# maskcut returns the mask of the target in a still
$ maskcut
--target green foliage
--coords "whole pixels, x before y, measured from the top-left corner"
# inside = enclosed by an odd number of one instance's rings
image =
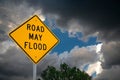
[[[56,68],[52,66],[48,66],[48,68],[47,69],[43,71],[41,75],[44,80],[91,80],[91,78],[88,74],[83,71],[81,71],[77,68],[76,67],[72,67],[72,68],[67,65],[67,64],[64,63],[60,65],[60,70],[57,70]]]

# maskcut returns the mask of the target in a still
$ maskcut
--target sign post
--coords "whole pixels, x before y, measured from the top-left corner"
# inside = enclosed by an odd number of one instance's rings
[[[33,80],[38,80],[36,79],[37,73],[37,64],[34,64],[33,62]]]
[[[34,64],[33,65],[33,80],[36,80],[36,76],[37,70],[36,71],[37,63],[41,60],[42,60],[45,55],[56,45],[59,43],[59,40],[51,30],[43,23],[37,15],[35,15],[29,19],[18,27],[9,33],[9,35],[15,42],[25,53],[28,57],[29,58],[31,59]]]

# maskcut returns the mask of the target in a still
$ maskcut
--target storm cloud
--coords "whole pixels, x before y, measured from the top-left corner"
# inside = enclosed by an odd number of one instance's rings
[[[113,66],[120,65],[120,52],[119,54],[120,50],[120,42],[111,42],[103,44],[102,50],[105,61],[103,64],[103,68],[104,66],[105,68],[108,67],[108,68]]]
[[[35,1],[31,0],[19,0],[21,1],[12,0],[12,2],[8,1],[5,1],[1,0],[1,5],[2,5],[9,8],[9,10],[12,10],[12,14],[15,12],[20,20],[23,19],[29,15],[33,15],[32,14],[34,11],[35,10],[41,9],[42,13],[46,15],[56,15],[58,16],[56,20],[57,24],[58,25],[63,28],[65,28],[69,30],[71,28],[70,25],[77,21],[79,25],[80,26],[72,26],[72,29],[76,29],[76,28],[86,36],[92,35],[96,33],[98,33],[98,36],[100,40],[113,41],[111,40],[118,41],[119,41],[120,26],[119,21],[120,23],[120,12],[119,7],[120,9],[119,3],[116,1],[110,0],[100,1],[91,0],[93,1],[87,0],[81,0],[77,1],[69,0],[51,0],[53,1],[45,0],[42,1],[40,0]],[[7,13],[5,12],[4,12],[2,13]],[[10,18],[6,19],[9,20],[9,19]],[[22,9],[19,9],[20,8]]]
[[[89,34],[93,34],[97,32],[98,32],[99,39],[111,41],[112,40],[118,41],[120,39],[119,37],[120,29],[119,25],[120,27],[119,21],[120,23],[120,9],[119,11],[120,6],[118,2],[116,1],[110,0],[100,1],[102,0],[97,1],[93,0],[78,0],[80,1],[72,0],[55,0],[51,1],[47,0],[41,1],[36,1],[30,0],[26,2],[30,3],[28,4],[31,6],[39,8],[39,7],[42,8],[43,13],[47,15],[48,14],[55,14],[59,16],[59,18],[57,20],[58,25],[62,26],[61,27],[69,29],[71,27],[68,25],[71,25],[75,22],[74,21],[69,24],[69,21],[73,20],[77,21],[80,26],[77,26],[77,30],[78,28],[81,32],[81,28],[83,29],[82,31],[87,37]],[[74,29],[74,26],[72,26],[72,29]]]
[[[120,72],[120,66],[116,66],[112,67],[110,69],[106,69],[100,74],[98,76],[95,80],[119,80],[120,78],[119,76]]]

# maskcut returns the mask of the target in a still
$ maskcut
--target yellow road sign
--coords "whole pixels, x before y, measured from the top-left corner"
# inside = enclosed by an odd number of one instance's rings
[[[37,15],[35,15],[21,25],[15,29],[11,32],[10,31],[9,35],[17,44],[27,55],[33,62],[37,64],[54,46],[59,42],[59,40],[53,33],[40,19]]]

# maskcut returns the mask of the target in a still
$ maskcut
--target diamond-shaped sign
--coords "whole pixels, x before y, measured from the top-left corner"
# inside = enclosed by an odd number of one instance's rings
[[[34,16],[15,29],[11,32],[10,33],[9,35],[17,44],[27,55],[33,62],[37,64],[54,46],[59,42],[58,38],[54,35],[50,29],[43,23],[37,15],[34,15]]]

